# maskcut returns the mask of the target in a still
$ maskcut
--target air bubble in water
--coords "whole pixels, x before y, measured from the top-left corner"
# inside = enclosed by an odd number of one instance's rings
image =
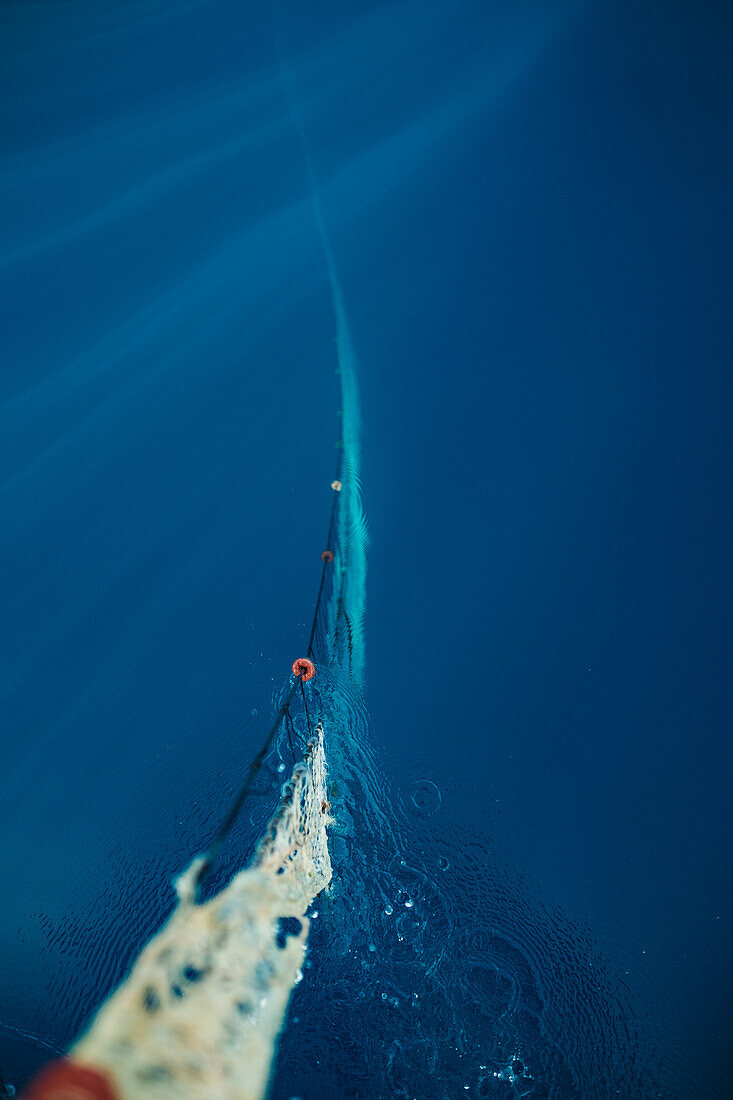
[[[391,904],[387,904],[384,911],[387,916],[391,916],[393,914],[394,910],[392,905]]]
[[[430,816],[438,810],[441,804],[441,794],[435,783],[426,779],[420,779],[413,784],[410,797],[412,808],[418,816]]]

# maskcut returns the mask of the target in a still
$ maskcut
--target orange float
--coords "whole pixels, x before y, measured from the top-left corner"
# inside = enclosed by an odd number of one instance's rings
[[[298,658],[293,664],[292,669],[293,675],[300,678],[302,682],[306,682],[313,678],[315,674],[315,667],[312,661],[307,658]]]
[[[60,1059],[44,1067],[36,1076],[23,1094],[23,1100],[117,1100],[117,1096],[107,1078],[99,1071],[88,1066],[84,1066],[65,1059]]]

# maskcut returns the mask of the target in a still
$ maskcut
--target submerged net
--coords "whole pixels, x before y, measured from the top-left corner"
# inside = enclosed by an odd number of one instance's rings
[[[305,910],[332,879],[326,832],[329,819],[323,734],[320,724],[302,762],[296,765],[278,807],[258,845],[251,864],[210,900],[198,904],[195,894],[202,859],[196,859],[177,881],[178,905],[165,926],[144,948],[126,981],[102,1007],[88,1032],[71,1051],[72,1059],[105,1070],[121,1100],[181,1100],[254,1100],[265,1094],[272,1057],[292,989],[300,978],[309,922]]]

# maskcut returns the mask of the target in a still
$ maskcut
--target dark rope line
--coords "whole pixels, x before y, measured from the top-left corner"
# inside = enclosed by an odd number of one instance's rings
[[[306,655],[309,659],[313,653],[313,645],[327,569],[329,562],[324,560],[314,613]],[[337,504],[340,491],[334,489],[329,522],[326,550],[331,550],[333,533]],[[341,463],[340,457],[338,459],[336,480],[338,482]]]
[[[307,746],[302,737],[297,732],[292,715],[288,707],[286,717],[286,721],[289,726],[289,731],[295,739],[299,747],[305,751]]]
[[[308,709],[303,682],[301,678],[301,690],[303,702],[307,723],[309,733],[312,738],[313,735],[313,730]]]
[[[341,490],[335,491],[335,495],[332,501],[332,505],[329,522],[327,542],[327,548],[332,548],[331,545],[338,497]],[[340,483],[341,478],[342,452],[339,450],[336,473],[334,481]]]
[[[197,874],[197,884],[199,887],[208,876],[213,864],[219,855],[228,834],[239,814],[253,782],[265,759],[284,716],[296,690],[298,684],[303,682],[299,676],[293,684],[283,705],[280,709],[261,748],[252,761],[245,778],[241,785],[204,856],[203,862]]]
[[[288,709],[286,713],[286,728],[288,741],[294,765],[296,758],[291,737],[292,720]]]
[[[313,643],[316,629],[319,610],[327,569],[328,561],[324,560],[323,565],[318,593],[313,620],[307,650],[306,655],[309,659],[313,653]]]
[[[197,875],[196,883],[199,888],[210,873],[212,867],[219,855],[228,834],[235,822],[270,749],[280,725],[285,717],[289,744],[294,762],[296,758],[291,738],[291,731],[300,742],[289,708],[299,682],[309,731],[312,737],[313,732],[301,673],[292,685],[284,703],[280,708],[277,715],[261,748],[252,761],[245,777],[205,854]],[[315,608],[307,653],[308,659],[313,654],[313,644],[324,585],[328,560],[324,560]],[[329,525],[327,549],[330,549],[339,491],[334,489]]]

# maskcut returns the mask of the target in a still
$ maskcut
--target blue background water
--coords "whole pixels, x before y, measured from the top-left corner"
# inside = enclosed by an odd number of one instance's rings
[[[726,4],[339,3],[254,5],[146,2],[3,5],[2,407],[2,866],[0,1068],[15,1082],[73,1036],[172,904],[171,878],[200,848],[259,740],[285,673],[307,633],[329,505],[339,400],[331,297],[288,89],[292,78],[311,149],[360,367],[364,428],[363,480],[371,533],[367,626],[367,720],[359,709],[354,729],[375,750],[397,824],[368,842],[369,791],[362,792],[350,858],[312,948],[313,969],[296,993],[273,1096],[377,1096],[510,1095],[512,1086],[489,1076],[511,1052],[525,1057],[533,1095],[726,1097],[730,1091],[729,666],[730,149],[731,21]],[[415,897],[425,917],[394,938],[374,898]],[[430,819],[411,814],[413,783],[437,782],[442,806]],[[431,984],[424,976],[441,937],[460,948]],[[411,1094],[393,1067],[436,1063]],[[423,1020],[395,988],[424,996]],[[506,1023],[510,985],[523,1007]],[[364,917],[347,936],[343,912]],[[256,835],[255,809],[241,835]]]

